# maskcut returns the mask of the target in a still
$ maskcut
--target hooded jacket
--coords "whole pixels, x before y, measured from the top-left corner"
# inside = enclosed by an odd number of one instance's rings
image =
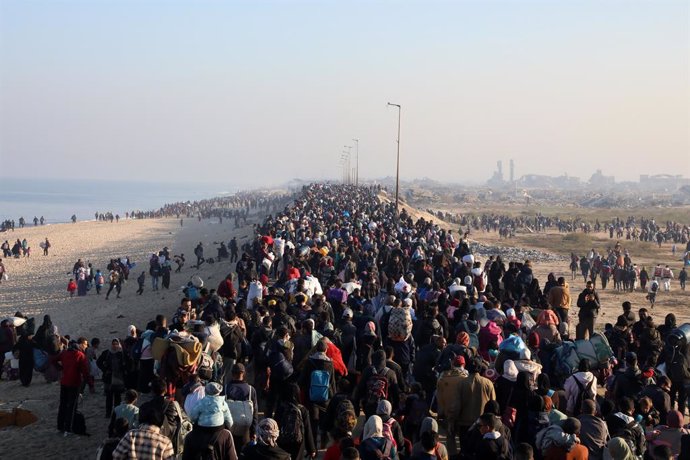
[[[225,425],[227,429],[233,425],[232,417],[224,396],[207,394],[193,408],[189,414],[190,418],[193,423],[203,427],[217,427]]]
[[[582,399],[595,399],[597,392],[597,378],[590,372],[576,372],[567,379],[564,384],[564,388],[567,401],[567,405],[566,409],[568,413],[574,413],[576,408],[575,409],[576,402],[581,391],[576,380],[579,382],[582,388],[586,390],[588,385],[592,383],[591,388],[587,393],[588,398],[583,397]]]

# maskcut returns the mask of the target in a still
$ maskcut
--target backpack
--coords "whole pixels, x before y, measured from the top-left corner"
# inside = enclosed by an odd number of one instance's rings
[[[119,282],[120,276],[118,272],[117,271],[113,271],[110,275],[109,279],[111,284],[116,284]]]
[[[184,442],[187,436],[192,430],[193,426],[187,415],[182,412],[179,405],[175,400],[171,402],[168,402],[163,413],[167,413],[167,408],[169,404],[173,404],[176,411],[176,424],[172,431],[170,438],[172,442],[174,451],[178,455],[182,454],[184,450]],[[164,426],[167,422],[167,417],[165,417]]]
[[[328,401],[329,397],[329,390],[330,374],[324,370],[313,370],[310,377],[309,398],[311,402],[318,403],[324,403]]]
[[[473,284],[479,292],[484,292],[486,287],[486,282],[485,278],[483,274],[478,274],[480,275],[474,275],[473,280]]]
[[[105,280],[103,275],[101,274],[99,274],[96,278],[96,283],[97,285],[101,285],[105,284]]]
[[[659,283],[655,281],[654,280],[651,284],[650,288],[652,293],[656,293],[658,291],[659,287]]]
[[[367,440],[363,441],[362,445],[366,453],[371,453],[375,457],[367,456],[369,458],[375,458],[378,460],[391,460],[391,452],[393,445],[388,439],[385,439],[382,447],[380,450],[374,443],[373,438],[368,438]]]
[[[382,428],[383,437],[390,441],[397,449],[397,443],[392,433],[392,427],[395,420],[392,416],[387,421],[383,423],[383,430]]]
[[[388,326],[388,338],[394,341],[402,342],[408,339],[411,335],[413,323],[410,312],[404,308],[399,307],[397,308],[391,308]]]
[[[227,325],[222,322],[221,323],[220,329],[224,342],[219,351],[222,356],[230,358],[239,359],[241,352],[241,342],[244,337],[240,328],[238,325]]]
[[[288,402],[285,407],[284,411],[280,420],[280,432],[278,440],[280,444],[302,444],[304,433],[304,422],[302,418],[302,413],[299,406]]]
[[[79,411],[75,410],[72,421],[72,433],[79,435],[88,435],[86,431],[86,426],[84,414]]]
[[[209,381],[212,380],[214,372],[214,362],[212,358],[208,353],[204,351],[200,354],[199,365],[197,371],[199,377],[203,380]]]
[[[573,377],[579,390],[578,395],[576,396],[574,409],[573,410],[573,416],[577,417],[580,413],[583,400],[592,400],[593,398],[591,394],[594,380],[593,379],[584,386],[574,375]]]
[[[373,366],[372,368],[372,374],[368,379],[366,383],[368,398],[370,404],[376,404],[383,399],[387,399],[388,395],[388,381],[387,376],[388,368],[384,367],[379,374]]]

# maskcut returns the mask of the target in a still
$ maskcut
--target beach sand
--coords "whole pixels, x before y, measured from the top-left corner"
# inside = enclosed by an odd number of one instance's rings
[[[234,220],[224,219],[221,225],[218,219],[205,220],[185,219],[182,228],[178,219],[122,220],[118,223],[84,222],[23,228],[0,234],[1,241],[27,238],[33,254],[28,258],[13,259],[3,258],[10,279],[0,284],[0,318],[11,316],[17,311],[36,318],[36,326],[40,326],[44,314],[49,314],[62,335],[68,334],[72,337],[101,338],[103,350],[113,337],[124,338],[129,324],[142,328],[158,314],[173,315],[182,297],[181,289],[194,274],[200,274],[207,288],[215,288],[232,268],[227,259],[219,263],[202,265],[200,270],[191,267],[196,261],[193,250],[200,240],[204,243],[206,258],[216,256],[216,242],[228,241],[235,235],[241,247],[253,231],[252,224],[258,218],[252,214],[247,225],[239,229],[234,229]],[[16,381],[0,380],[0,410],[9,410],[20,405],[38,415],[39,421],[23,428],[10,427],[0,430],[0,459],[36,458],[93,459],[99,446],[106,435],[108,421],[105,417],[105,400],[102,383],[97,381],[95,395],[86,391],[80,409],[85,415],[89,437],[72,435],[65,438],[55,429],[60,387],[58,383],[47,384],[41,374],[35,373],[30,387],[24,388]],[[70,298],[66,289],[73,265],[79,257],[104,271],[110,258],[128,256],[136,263],[119,299],[113,294],[105,301],[106,288],[99,297],[93,288],[87,296]],[[148,273],[148,258],[152,252],[161,250],[166,245],[173,254],[184,253],[187,262],[181,273],[172,273],[170,290],[151,291]],[[143,295],[136,295],[137,285],[136,278],[142,270],[147,271],[147,281]],[[38,244],[47,237],[51,243],[49,255],[45,257]]]

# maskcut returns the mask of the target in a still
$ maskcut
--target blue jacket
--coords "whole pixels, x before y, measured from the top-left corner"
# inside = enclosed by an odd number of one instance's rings
[[[192,422],[204,427],[217,427],[225,425],[227,429],[232,426],[233,420],[224,396],[216,395],[206,395],[192,410],[189,415]]]

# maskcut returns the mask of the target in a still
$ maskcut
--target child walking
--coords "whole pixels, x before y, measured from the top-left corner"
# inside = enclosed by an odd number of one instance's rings
[[[73,297],[77,289],[77,285],[75,281],[71,278],[68,283],[67,287],[67,291],[70,293],[70,297]]]

